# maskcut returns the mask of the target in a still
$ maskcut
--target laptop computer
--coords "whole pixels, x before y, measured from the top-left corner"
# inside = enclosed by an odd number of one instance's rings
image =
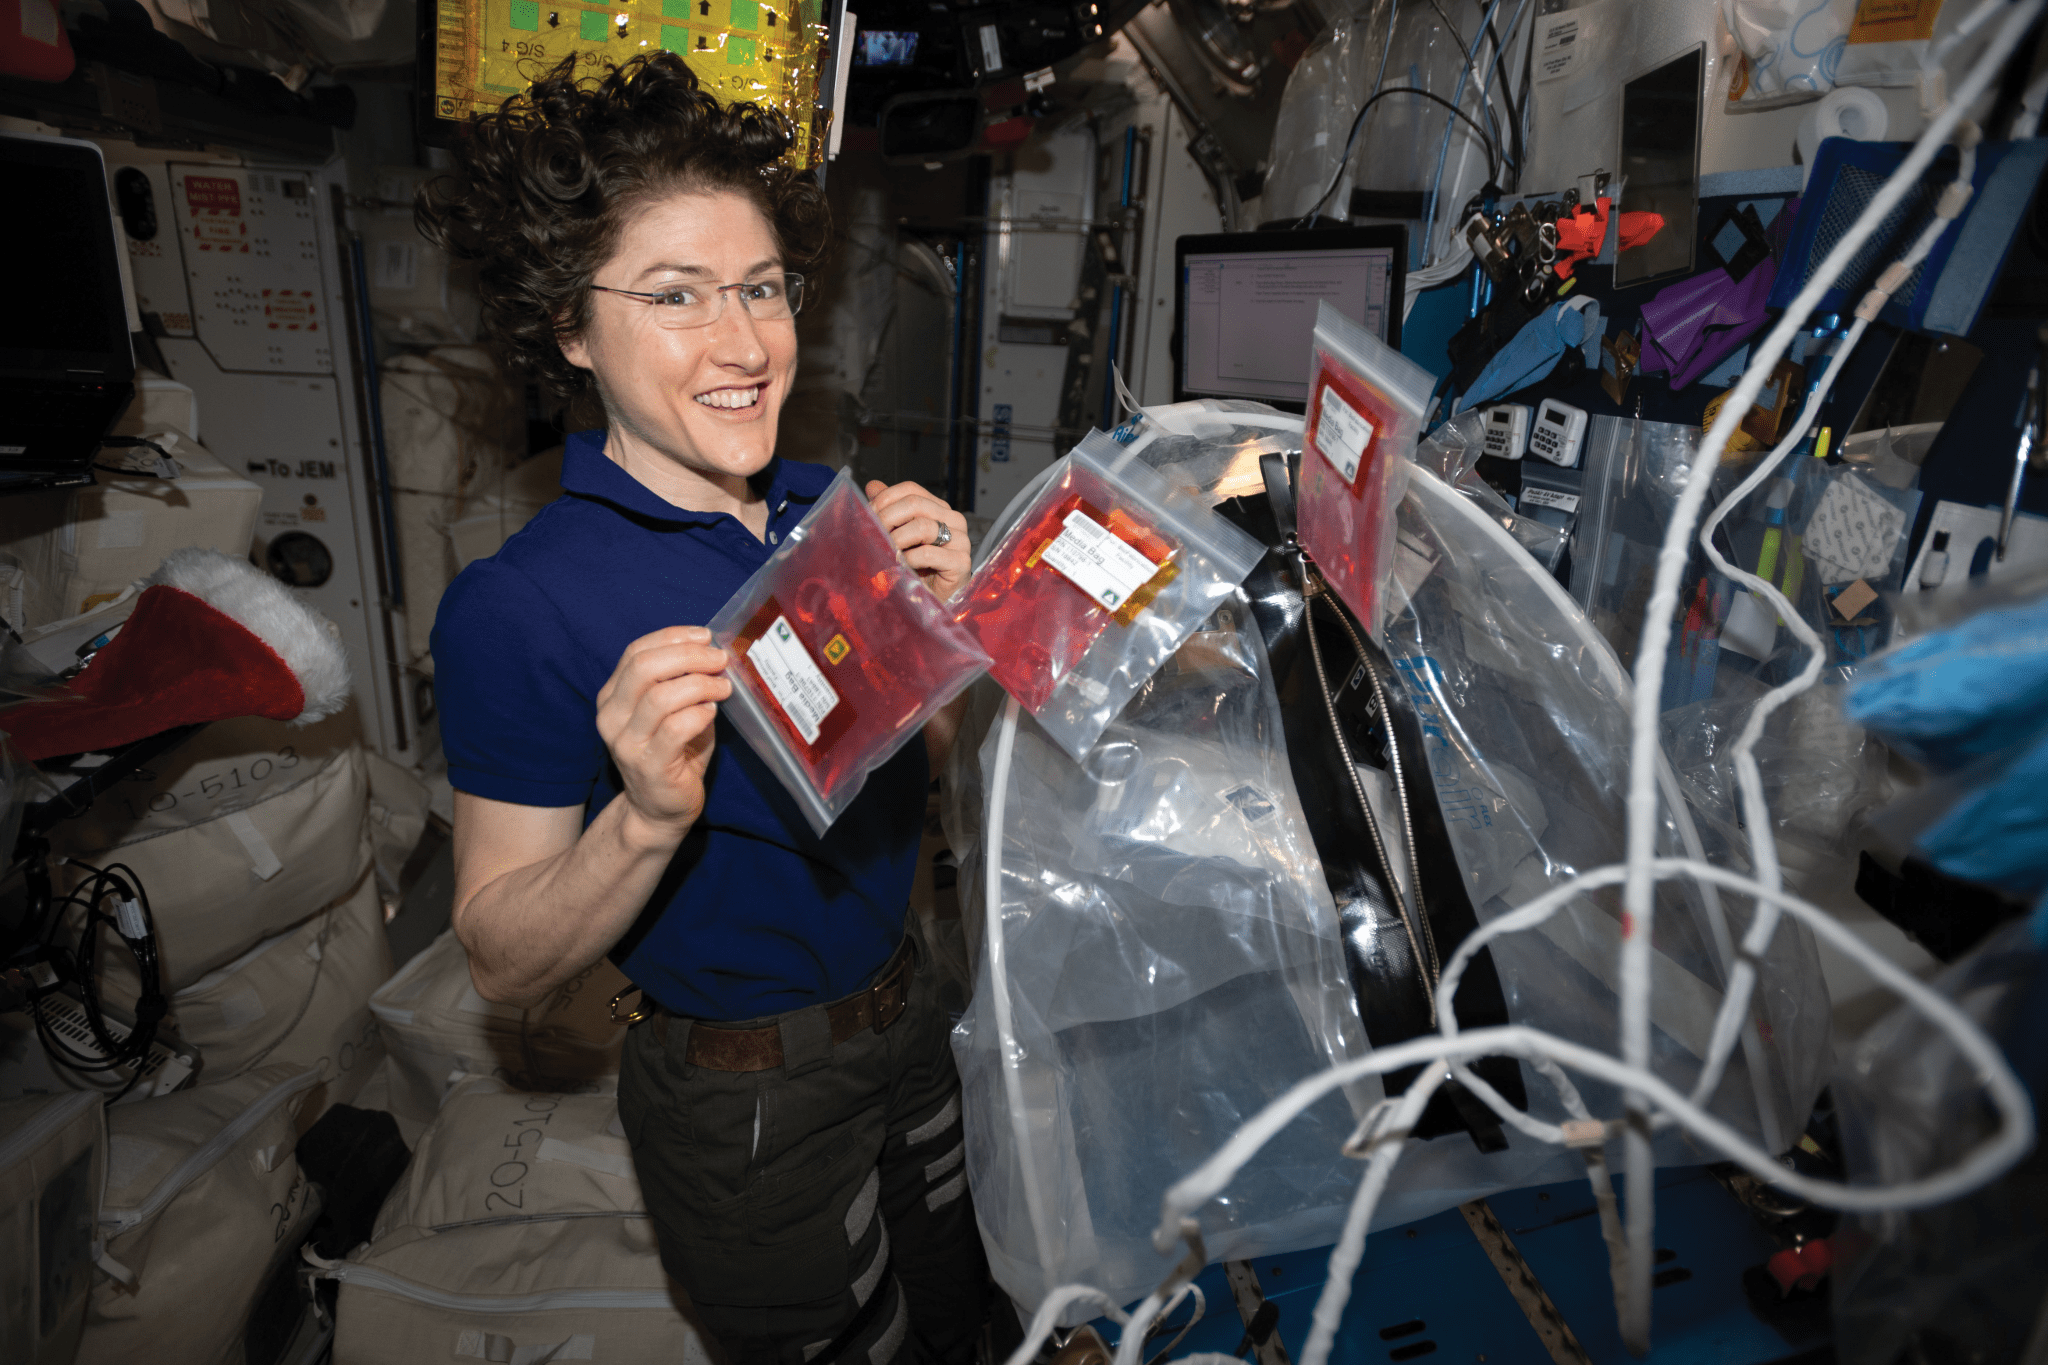
[[[1407,246],[1404,226],[1378,226],[1182,236],[1176,240],[1176,325],[1174,347],[1174,400],[1211,397],[1257,400],[1293,412],[1302,412],[1307,401],[1316,306],[1324,298],[1397,349],[1400,341]]]
[[[0,238],[11,275],[0,293],[0,493],[64,483],[87,482],[100,443],[133,396],[134,363],[118,253],[126,248],[116,228],[101,151],[89,141],[0,133],[0,184],[6,185],[10,211],[0,217]]]

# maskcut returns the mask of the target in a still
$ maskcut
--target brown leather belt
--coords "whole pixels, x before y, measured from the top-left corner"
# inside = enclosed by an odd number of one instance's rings
[[[870,987],[824,1007],[834,1046],[847,1042],[865,1028],[881,1034],[905,1012],[917,958],[908,936]],[[754,1028],[734,1028],[703,1021],[693,1021],[686,1046],[686,1063],[727,1072],[757,1072],[782,1066],[784,1058],[780,1024],[773,1023]],[[653,1027],[659,1040],[666,1046],[668,1018],[676,1017],[657,1005],[653,1011]]]

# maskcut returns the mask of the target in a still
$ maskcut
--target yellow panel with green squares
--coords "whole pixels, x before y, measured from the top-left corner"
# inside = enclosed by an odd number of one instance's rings
[[[559,0],[435,0],[437,21],[435,77],[436,113],[451,119],[489,110],[573,53],[593,75],[645,51],[666,50],[684,56],[706,90],[725,100],[756,102],[779,109],[798,127],[797,139],[785,161],[800,168],[815,165],[826,122],[816,109],[820,73],[827,59],[822,0],[624,0],[612,4],[564,3]]]

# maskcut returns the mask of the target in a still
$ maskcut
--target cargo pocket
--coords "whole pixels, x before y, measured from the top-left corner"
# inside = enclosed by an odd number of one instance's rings
[[[848,1212],[878,1160],[883,1140],[881,1114],[873,1111],[808,1136],[764,1163],[738,1195],[703,1206],[698,1224],[686,1231],[688,1274],[678,1276],[693,1299],[704,1303],[759,1307],[811,1302],[830,1297],[849,1285],[851,1245],[846,1224]]]

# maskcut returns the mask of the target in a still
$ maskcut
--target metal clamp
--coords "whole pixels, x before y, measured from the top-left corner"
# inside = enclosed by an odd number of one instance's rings
[[[635,985],[629,985],[612,997],[609,1009],[609,1015],[611,1023],[631,1026],[653,1015],[653,1009],[648,1003],[645,992]],[[641,1003],[622,1017],[619,1011],[620,1002],[629,995],[638,993],[641,997]]]

